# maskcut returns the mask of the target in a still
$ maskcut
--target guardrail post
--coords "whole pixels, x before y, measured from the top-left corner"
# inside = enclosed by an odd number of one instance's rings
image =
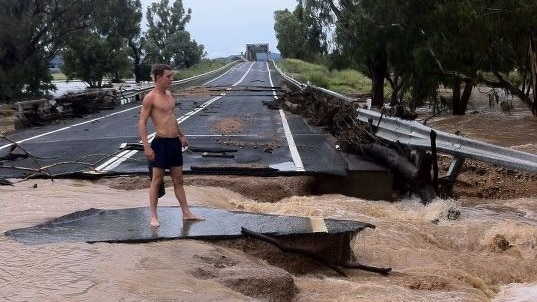
[[[459,157],[454,157],[454,158],[450,165],[448,169],[448,171],[445,177],[445,183],[444,181],[447,190],[446,191],[451,193],[456,179],[460,172],[465,161],[464,157],[457,156]]]
[[[416,150],[415,161],[415,165],[416,167],[420,167],[421,165],[421,163],[425,155],[426,151],[423,149],[418,149]]]

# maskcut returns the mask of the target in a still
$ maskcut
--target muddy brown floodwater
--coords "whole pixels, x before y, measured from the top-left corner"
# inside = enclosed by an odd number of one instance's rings
[[[311,177],[292,177],[186,176],[186,191],[190,204],[254,212],[358,220],[376,225],[376,229],[367,229],[358,235],[351,247],[362,264],[394,268],[389,276],[347,269],[348,277],[343,277],[321,266],[314,266],[304,270],[292,270],[290,282],[294,283],[295,295],[287,301],[537,301],[537,179],[535,175],[468,161],[455,187],[456,199],[435,201],[424,207],[417,198],[407,197],[397,201],[370,201],[336,194],[324,195],[311,194],[317,180]],[[20,244],[0,235],[0,301],[15,301],[282,301],[287,299],[267,289],[271,275],[261,275],[257,288],[244,288],[240,291],[222,281],[226,274],[241,272],[274,272],[270,264],[245,252],[240,246],[224,245],[209,241],[179,240],[140,244],[112,244],[60,243],[34,246]],[[113,209],[147,206],[147,177],[137,176],[92,181],[74,180],[31,180],[18,183],[13,187],[0,187],[0,231],[30,226],[79,210],[91,208]],[[429,122],[432,127],[537,154],[537,121],[522,104],[513,101],[514,107],[509,115],[496,108],[489,108],[486,96],[476,92],[471,104],[471,113],[463,117],[439,116]],[[171,193],[160,199],[159,205],[177,205]],[[451,209],[457,209],[462,213],[457,220],[446,219]],[[255,295],[264,291],[264,296]]]

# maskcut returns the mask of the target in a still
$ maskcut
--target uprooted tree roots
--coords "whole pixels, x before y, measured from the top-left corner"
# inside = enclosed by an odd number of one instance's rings
[[[357,102],[347,102],[338,98],[325,94],[313,89],[307,88],[303,91],[298,92],[290,91],[279,99],[264,103],[271,109],[283,109],[307,118],[312,125],[324,128],[334,136],[341,151],[360,155],[393,171],[395,184],[400,192],[410,191],[419,195],[423,203],[427,203],[433,200],[437,195],[430,177],[431,161],[428,162],[428,166],[417,167],[412,163],[411,153],[402,146],[381,140],[375,134],[375,125],[361,122],[356,119],[356,110],[359,106]],[[425,176],[424,170],[429,172],[429,177]]]

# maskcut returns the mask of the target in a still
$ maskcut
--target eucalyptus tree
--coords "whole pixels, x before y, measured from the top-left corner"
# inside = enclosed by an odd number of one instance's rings
[[[136,24],[137,12],[136,6],[137,0],[109,0],[98,7],[92,17],[92,24],[82,32],[71,38],[63,52],[64,58],[64,65],[61,70],[70,78],[78,78],[88,83],[90,87],[103,87],[103,79],[107,78],[112,81],[119,81],[124,77],[130,77],[132,73],[127,45],[129,37],[137,36],[140,24]]]
[[[480,0],[437,1],[432,1],[432,10],[423,16],[425,21],[422,27],[422,32],[424,45],[428,50],[428,56],[434,60],[435,64],[427,73],[440,78],[440,82],[453,90],[451,104],[452,114],[465,114],[472,90],[476,84],[483,83],[493,87],[500,87],[517,96],[528,104],[533,106],[535,115],[537,111],[535,99],[530,99],[529,92],[534,89],[524,89],[524,83],[528,83],[530,79],[535,79],[535,74],[531,66],[535,66],[535,50],[531,43],[537,29],[534,16],[537,12],[537,0],[526,1]],[[508,75],[518,73],[521,77],[512,77]],[[488,73],[492,74],[494,78],[486,77]]]
[[[429,55],[435,63],[428,73],[439,77],[442,84],[452,89],[451,108],[452,114],[459,115],[465,114],[468,103],[474,87],[478,82],[478,73],[488,66],[486,59],[491,46],[490,42],[494,37],[494,33],[487,29],[491,21],[488,13],[491,9],[492,2],[485,0],[440,1],[436,0],[432,9],[426,16],[427,20],[424,27],[420,32]]]
[[[95,7],[99,7],[104,0],[59,0],[53,1],[31,0],[3,0],[0,6],[0,100],[8,101],[24,95],[40,95],[45,90],[51,88],[51,76],[49,72],[49,62],[64,47],[68,37],[76,34],[81,30],[89,26]]]
[[[320,11],[315,11],[306,3],[301,0],[299,0],[295,9],[292,13],[287,9],[274,11],[274,28],[278,42],[277,48],[283,57],[300,59],[311,62],[314,62],[327,56],[329,47],[328,38],[328,32],[323,23],[324,20],[314,14]]]
[[[346,0],[335,1],[305,0],[304,3],[313,13],[319,19],[318,23],[327,26],[335,26],[334,36],[334,50],[331,56],[334,68],[354,68],[366,74],[372,81],[372,106],[381,107],[384,103],[384,89],[385,79],[390,76],[388,50],[392,40],[398,37],[400,29],[397,25],[399,19],[397,1],[393,0],[364,0],[360,1]]]
[[[537,101],[530,99],[530,92],[535,90],[537,84],[535,73],[537,66],[535,62],[536,0],[509,2],[505,1],[469,0],[448,1],[436,0],[425,1],[357,0],[304,0],[316,10],[323,12],[325,21],[335,26],[335,44],[332,56],[335,67],[350,66],[363,72],[372,79],[373,106],[381,107],[384,101],[384,79],[392,85],[392,99],[408,98],[413,106],[418,106],[426,100],[435,99],[438,88],[441,84],[452,89],[451,108],[453,114],[464,114],[474,86],[483,81],[492,86],[506,88],[533,106],[537,114]],[[522,84],[510,80],[509,74],[515,71],[522,75]],[[494,77],[493,81],[483,78],[484,72],[490,72]]]
[[[306,51],[305,47],[306,41],[303,29],[296,15],[291,12],[287,9],[283,10],[274,11],[274,28],[276,36],[278,42],[276,47],[284,58],[304,59]]]
[[[486,61],[487,70],[493,74],[494,79],[483,79],[489,86],[503,88],[518,97],[531,107],[533,114],[537,115],[537,73],[537,21],[535,17],[537,13],[537,0],[516,0],[508,2],[497,0],[487,2],[487,9],[482,12],[488,18],[483,31],[488,33],[490,41]],[[511,77],[510,74],[518,74],[518,77]]]
[[[146,57],[144,49],[145,38],[142,36],[141,23],[143,15],[142,6],[140,0],[131,0],[127,3],[128,11],[121,18],[118,31],[122,37],[126,39],[129,57],[132,61],[132,69],[136,82],[151,80],[150,73],[150,66],[146,62]]]
[[[148,8],[146,13],[148,25],[148,29],[145,35],[145,48],[147,55],[152,63],[165,63],[179,68],[192,66],[193,64],[198,63],[205,54],[203,45],[198,45],[196,41],[191,39],[190,35],[186,30],[186,24],[191,20],[192,9],[185,9],[181,0],[176,0],[170,5],[169,0],[160,0],[160,2],[154,2]]]

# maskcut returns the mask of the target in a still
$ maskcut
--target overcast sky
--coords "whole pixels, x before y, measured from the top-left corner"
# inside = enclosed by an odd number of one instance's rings
[[[227,0],[223,1],[213,0],[183,0],[183,7],[192,9],[191,20],[187,25],[187,30],[198,44],[204,45],[209,58],[224,57],[245,52],[246,44],[263,43],[268,43],[271,52],[280,52],[276,49],[277,43],[274,30],[274,11],[286,9],[293,11],[297,4],[297,0]],[[152,2],[160,1],[142,0],[144,15],[148,5]],[[143,27],[147,26],[144,18]]]

